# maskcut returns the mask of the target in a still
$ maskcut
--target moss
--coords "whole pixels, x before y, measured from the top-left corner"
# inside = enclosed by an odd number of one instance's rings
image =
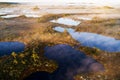
[[[49,14],[51,15],[46,15],[42,17],[40,21],[39,22],[40,17],[39,19],[25,18],[23,15],[23,18],[19,17],[20,18],[15,18],[10,20],[6,20],[5,24],[1,22],[2,25],[4,25],[0,27],[0,30],[2,30],[0,33],[0,41],[18,41],[22,42],[26,44],[26,48],[24,52],[16,54],[17,53],[13,53],[9,56],[0,57],[0,80],[21,80],[31,74],[37,71],[46,71],[51,73],[56,70],[57,66],[58,67],[56,62],[47,59],[43,56],[44,52],[44,48],[47,46],[52,46],[58,44],[68,44],[72,46],[79,44],[79,43],[72,38],[69,34],[69,33],[65,31],[62,33],[57,32],[52,29],[55,26],[54,23],[47,22],[50,20],[59,18],[60,17],[67,16],[70,14],[58,14],[60,15],[54,14]],[[119,53],[108,53],[100,50],[96,48],[91,48],[83,46],[81,46],[77,49],[87,54],[88,56],[92,57],[104,65],[106,70],[103,74],[99,74],[95,73],[96,74],[91,73],[87,74],[78,74],[75,80],[80,80],[84,79],[91,80],[95,80],[106,79],[106,75],[108,78],[108,80],[112,80],[111,79],[115,80],[119,80],[120,71],[119,67],[120,65],[117,63],[120,63],[119,56],[120,57]],[[117,33],[117,31],[119,27],[115,26],[113,26],[112,24],[117,23],[115,22],[120,20],[118,19],[105,20],[97,18],[96,18],[92,20],[94,21],[84,21],[79,25],[78,25],[76,30],[83,32],[92,32],[107,35],[107,32],[106,34],[104,33],[109,31],[105,31],[110,29],[114,32],[112,32],[113,35],[116,31],[117,35],[116,36],[112,35],[115,37],[117,36],[118,38],[119,30]],[[5,27],[7,26],[11,26],[13,27],[5,28]],[[20,23],[15,23],[13,24],[14,20],[15,21]],[[36,21],[37,19],[38,21],[38,22]],[[111,36],[111,35],[112,34],[108,35]],[[25,20],[25,24],[24,22]]]
[[[81,51],[82,51],[88,55],[95,55],[96,56],[100,54],[101,52],[102,51],[97,48],[93,48],[82,46],[81,45],[78,49]]]
[[[39,54],[36,53],[36,51],[29,52],[25,51],[25,52],[17,54],[13,52],[10,56],[6,56],[8,57],[7,59],[2,61],[0,65],[0,79],[3,80],[9,80],[7,79],[12,80],[21,80],[29,75],[34,72],[40,71],[44,71],[52,73],[52,72],[56,70],[57,66],[56,62],[49,60],[43,56]]]

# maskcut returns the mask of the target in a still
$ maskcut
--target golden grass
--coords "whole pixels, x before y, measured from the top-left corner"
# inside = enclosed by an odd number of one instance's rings
[[[119,26],[120,24],[119,23],[120,19],[105,19],[94,17],[96,18],[92,18],[94,19],[90,21],[85,21],[79,25],[76,29],[76,31],[85,32],[90,32],[100,34],[107,36],[114,37],[117,39],[120,39],[119,33],[120,31]]]
[[[49,15],[45,15],[39,18],[38,21],[39,22],[47,22],[53,19],[56,19],[62,17],[70,15],[68,14],[47,14]]]
[[[48,22],[44,23],[39,23],[38,24],[37,19],[28,19],[21,17],[18,18],[15,18],[11,20],[8,20],[8,19],[2,22],[0,30],[2,30],[2,32],[0,32],[0,40],[3,41],[18,41],[22,42],[26,44],[26,48],[24,52],[23,53],[15,54],[17,53],[12,53],[12,55],[8,56],[1,57],[0,60],[0,79],[3,80],[22,80],[26,77],[30,75],[32,73],[38,71],[42,71],[51,72],[55,71],[58,66],[57,66],[56,62],[47,59],[43,56],[44,52],[44,48],[47,46],[50,46],[58,44],[65,44],[74,45],[78,43],[73,39],[72,38],[69,34],[65,32],[66,33],[61,33],[55,32],[52,28],[54,25]],[[15,22],[19,21],[21,22],[25,20],[27,21],[22,23],[22,24],[18,22],[19,23],[12,23],[10,22],[14,21],[12,22],[17,21]],[[6,23],[4,23],[5,21]],[[7,25],[5,24],[7,23]]]
[[[32,52],[28,51],[29,49],[25,51],[22,53],[18,53],[20,54],[13,53],[9,56],[5,56],[8,58],[3,59],[4,57],[1,59],[0,66],[0,79],[3,80],[22,80],[26,77],[33,73],[33,72],[40,71],[45,71],[51,73],[56,70],[57,66],[58,67],[56,63],[54,61],[50,60],[49,60],[43,56],[42,55],[40,56],[41,53],[37,54],[39,53],[37,53],[33,50]]]
[[[120,76],[120,63],[119,65],[120,61],[120,58],[119,60],[120,54],[120,53],[109,53],[101,51],[98,52],[98,51],[96,52],[101,53],[95,56],[96,55],[88,55],[91,56],[104,65],[105,69],[105,72],[93,73],[79,74],[75,76],[75,80],[119,80],[120,78],[119,74]],[[91,49],[90,51],[86,51],[89,53],[90,53]]]
[[[47,46],[52,46],[58,44],[68,44],[72,46],[76,45],[79,43],[73,39],[67,32],[60,33],[53,30],[52,28],[60,24],[56,24],[48,22],[49,20],[58,18],[63,16],[67,16],[67,14],[58,15],[48,14],[50,15],[43,16],[43,17],[38,19],[32,18],[21,17],[17,18],[9,19],[5,19],[0,21],[1,22],[0,27],[0,41],[18,41],[22,42],[26,44],[26,48],[24,52],[23,53],[15,54],[13,53],[12,55],[3,57],[0,58],[0,79],[3,80],[9,78],[9,80],[21,79],[19,80],[21,80],[32,73],[32,72],[41,71],[53,72],[58,66],[57,66],[56,62],[47,59],[43,56],[44,52],[44,48]],[[100,50],[96,48],[90,48],[81,46],[77,49],[85,53],[89,56],[91,56],[101,63],[105,66],[105,72],[103,73],[94,73],[84,74],[80,74],[75,77],[75,80],[85,80],[83,79],[90,80],[118,80],[120,79],[119,75],[120,75],[119,71],[120,69],[119,64],[120,62],[119,57],[120,57],[119,53],[108,53]],[[114,36],[115,38],[119,38],[118,33],[120,34],[119,28],[119,24],[115,22],[120,20],[118,19],[114,19],[106,20],[95,18],[91,21],[85,21],[78,26],[76,30],[79,31],[84,32],[92,32],[101,34],[109,36]],[[46,64],[46,63],[50,66],[45,66]]]

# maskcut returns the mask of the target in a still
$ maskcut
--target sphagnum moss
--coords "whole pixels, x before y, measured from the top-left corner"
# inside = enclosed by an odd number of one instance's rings
[[[71,36],[67,33],[66,32],[62,33],[57,32],[51,29],[57,25],[57,26],[61,25],[59,24],[50,23],[49,20],[54,19],[61,17],[61,15],[59,15],[53,14],[48,16],[46,15],[42,17],[40,23],[38,19],[29,18],[23,17],[16,18],[9,20],[5,20],[4,22],[4,19],[0,20],[1,21],[0,28],[1,32],[0,33],[0,41],[17,41],[24,42],[26,45],[26,50],[22,53],[17,54],[15,53],[9,56],[0,57],[0,80],[21,80],[26,77],[33,72],[39,71],[43,71],[52,72],[58,67],[56,63],[56,62],[47,59],[43,56],[44,52],[44,48],[47,46],[50,46],[58,44],[64,44],[75,45],[78,43],[74,40],[73,40]],[[101,74],[81,74],[77,76],[75,80],[81,80],[82,77],[82,79],[95,80],[107,79],[110,80],[118,80],[120,79],[119,75],[120,75],[119,67],[120,65],[117,63],[120,63],[119,61],[120,57],[119,53],[109,53],[102,51],[99,50],[95,48],[90,48],[82,46],[78,48],[80,50],[87,54],[89,56],[91,56],[100,62],[104,65],[106,70],[105,73]],[[120,20],[118,19],[112,20],[104,20],[96,18],[92,21],[85,21],[78,25],[76,30],[78,31],[82,31],[93,32],[105,35],[113,36],[117,38],[119,38],[119,26],[117,26],[120,24],[115,22]],[[67,14],[62,14],[62,16],[67,16]],[[19,22],[17,23],[12,23],[14,22]],[[110,32],[111,33],[106,33],[106,32]],[[11,26],[13,27],[8,27]],[[116,34],[117,32],[117,36]]]
[[[1,63],[0,66],[0,79],[3,80],[9,80],[7,79],[12,80],[21,80],[28,76],[29,75],[34,72],[40,71],[44,71],[52,73],[52,72],[56,70],[57,66],[57,65],[54,61],[48,60],[43,56],[42,57],[38,54],[33,51],[35,53],[32,53],[25,55],[25,53],[18,53],[20,54],[13,53],[10,55],[8,59],[4,60],[5,61]]]

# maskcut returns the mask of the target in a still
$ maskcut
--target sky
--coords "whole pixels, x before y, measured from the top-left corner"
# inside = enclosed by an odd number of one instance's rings
[[[120,0],[0,0],[0,2],[91,2],[100,3],[98,2],[102,3],[100,2],[111,3],[115,3],[119,2],[120,4]]]
[[[56,2],[60,3],[64,3],[69,2],[67,3],[74,2],[79,2],[90,3],[94,3],[99,5],[100,4],[106,4],[104,5],[108,4],[106,5],[113,4],[120,4],[120,0],[0,0],[0,2],[39,2],[52,3],[56,3]]]

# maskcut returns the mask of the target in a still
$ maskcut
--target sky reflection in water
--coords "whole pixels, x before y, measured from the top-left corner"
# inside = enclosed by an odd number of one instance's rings
[[[58,63],[59,67],[52,75],[53,76],[53,80],[73,80],[73,77],[77,74],[83,73],[94,72],[104,71],[104,66],[92,58],[87,56],[83,53],[81,51],[77,50],[74,48],[68,45],[62,44],[58,45],[56,45],[51,47],[47,47],[45,48],[45,52],[44,54],[48,59],[56,61]]]
[[[80,21],[76,21],[72,19],[66,18],[60,18],[56,20],[52,20],[49,22],[52,22],[62,24],[67,25],[76,26],[80,24]]]
[[[20,42],[0,42],[0,56],[9,55],[13,52],[17,52],[16,53],[24,51],[25,47],[25,44]]]
[[[95,47],[108,52],[120,52],[120,40],[116,40],[115,38],[109,37],[108,37],[101,35],[93,33],[83,32],[75,32],[75,30],[70,28],[66,28],[66,30],[67,30],[74,39],[80,42],[83,46],[94,47]],[[55,27],[54,30],[61,32],[63,32],[65,29],[65,28],[59,27]]]

